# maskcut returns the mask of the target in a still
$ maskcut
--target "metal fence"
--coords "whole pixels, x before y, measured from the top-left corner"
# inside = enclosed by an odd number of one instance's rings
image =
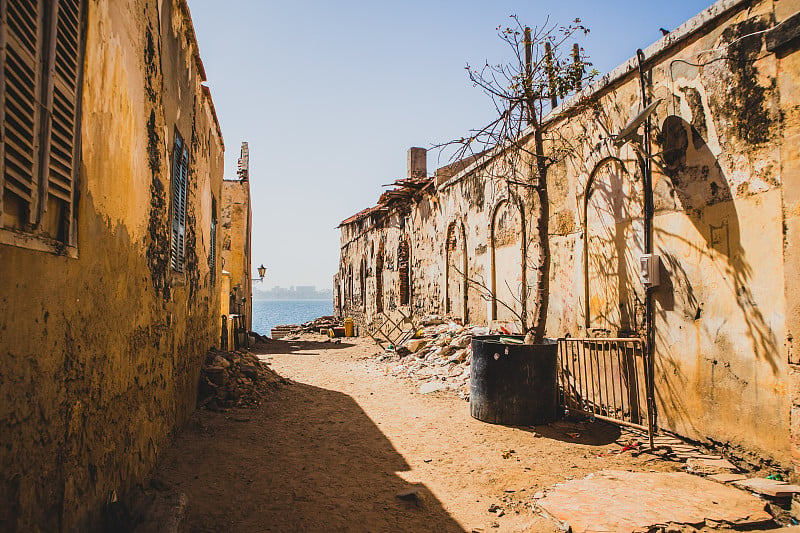
[[[582,413],[598,418],[648,431],[652,436],[653,420],[648,400],[648,367],[644,340],[638,338],[559,338],[559,389],[561,405],[570,411]]]

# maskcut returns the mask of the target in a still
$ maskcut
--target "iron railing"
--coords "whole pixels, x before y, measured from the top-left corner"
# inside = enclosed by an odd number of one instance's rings
[[[561,405],[570,411],[581,413],[611,422],[630,426],[647,431],[651,437],[654,432],[654,419],[649,398],[650,385],[646,345],[642,338],[565,338],[559,340],[559,369],[558,378]]]

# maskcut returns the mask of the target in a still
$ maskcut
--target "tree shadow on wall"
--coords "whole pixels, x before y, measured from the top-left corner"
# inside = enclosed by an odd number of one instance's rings
[[[703,293],[712,298],[724,290],[734,294],[736,305],[743,315],[746,333],[756,358],[767,363],[776,376],[779,372],[779,343],[769,323],[756,302],[751,286],[754,273],[741,242],[740,219],[728,178],[700,132],[681,117],[673,115],[665,119],[658,139],[663,148],[663,163],[668,176],[655,184],[655,210],[683,211],[703,240],[701,245],[689,237],[662,228],[656,230],[656,243],[665,241],[680,242],[682,250],[664,249],[658,251],[662,258],[661,286],[654,292],[661,323],[670,323],[668,313],[682,310],[687,318],[696,321],[699,329],[704,311]],[[662,373],[679,379],[661,382],[656,388],[662,399],[674,405],[685,393],[686,379],[680,375],[678,362],[662,359],[656,363],[663,365]],[[725,321],[714,331],[708,331],[721,351],[734,348],[739,339],[725,330],[730,317],[714,316]],[[715,270],[709,275],[691,275],[692,267],[708,265]],[[675,342],[656,329],[658,345],[668,347]],[[672,405],[685,414],[685,406]],[[664,390],[660,387],[668,387],[675,390]],[[706,286],[695,287],[698,282]]]
[[[586,248],[585,269],[585,298],[584,320],[588,331],[595,335],[624,335],[640,330],[643,325],[643,296],[639,283],[635,282],[638,260],[644,249],[643,198],[641,176],[636,172],[630,172],[624,167],[625,161],[613,157],[600,162],[591,173],[590,181],[587,186],[584,212]]]

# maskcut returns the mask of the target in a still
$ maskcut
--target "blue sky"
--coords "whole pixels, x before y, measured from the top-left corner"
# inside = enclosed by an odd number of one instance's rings
[[[376,202],[383,185],[405,176],[407,147],[426,146],[461,136],[492,117],[491,102],[467,80],[465,64],[500,63],[508,54],[494,30],[515,13],[525,25],[538,25],[549,15],[551,21],[565,24],[578,17],[592,32],[580,41],[598,71],[605,73],[661,37],[660,27],[672,30],[713,3],[709,0],[675,0],[670,2],[562,0],[558,2],[458,1],[340,2],[249,0],[189,0],[201,52],[226,145],[226,177],[234,178],[241,141],[249,141],[253,200],[253,263],[267,266],[266,286],[313,285],[330,288],[339,258],[338,222]],[[428,156],[428,172],[445,164],[432,150]]]

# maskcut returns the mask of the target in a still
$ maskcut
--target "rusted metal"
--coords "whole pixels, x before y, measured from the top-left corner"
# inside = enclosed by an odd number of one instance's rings
[[[640,338],[565,338],[559,340],[559,365],[558,378],[561,405],[569,412],[580,413],[603,420],[647,431],[651,441],[654,430],[651,423],[650,403],[647,399],[649,388],[649,367],[645,341]],[[648,421],[646,425],[641,422]]]
[[[417,331],[409,314],[407,316],[401,309],[394,310],[400,314],[401,318],[397,320],[393,320],[386,312],[382,311],[378,313],[382,320],[378,326],[373,330],[367,329],[367,333],[378,345],[382,345],[383,341],[378,337],[381,337],[390,344],[396,346],[408,340]],[[403,329],[404,324],[410,324],[410,329]],[[384,331],[385,326],[391,326],[390,328]]]

